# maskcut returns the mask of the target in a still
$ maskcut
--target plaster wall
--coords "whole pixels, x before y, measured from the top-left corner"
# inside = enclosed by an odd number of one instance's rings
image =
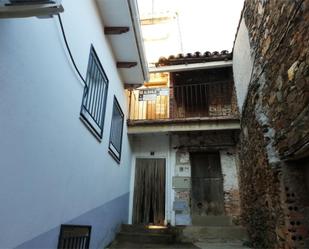
[[[234,81],[236,89],[237,100],[239,109],[242,110],[247,94],[248,90],[249,83],[251,78],[251,74],[253,66],[253,56],[251,55],[248,29],[247,29],[244,18],[242,18],[240,23],[235,42],[233,50],[233,67]]]
[[[166,162],[166,193],[165,218],[165,222],[174,225],[173,221],[172,204],[173,192],[172,194],[171,183],[173,174],[174,174],[172,166],[174,161],[174,157],[172,155],[170,145],[170,135],[163,133],[155,133],[153,134],[131,135],[132,147],[133,151],[132,166],[131,176],[130,193],[129,223],[132,223],[133,205],[134,184],[135,176],[135,166],[136,158],[165,158]]]
[[[168,20],[156,20],[155,18],[151,21],[151,25],[148,21],[145,24],[145,20],[142,21],[142,31],[145,44],[147,58],[149,65],[153,67],[158,61],[161,56],[165,56],[167,57],[171,54],[176,54],[182,52],[181,36],[180,38],[178,14],[174,14],[169,16]],[[150,19],[154,16],[145,16],[145,19]],[[162,14],[162,18],[164,18],[165,14]]]
[[[100,212],[102,216],[92,220],[85,215],[80,223],[93,226],[93,236],[90,244],[91,248],[102,247],[111,241],[120,223],[127,222],[128,198],[131,164],[131,152],[126,126],[124,126],[121,164],[117,164],[108,153],[108,146],[114,94],[125,114],[127,110],[122,81],[118,74],[112,52],[103,32],[103,27],[95,1],[85,1],[63,0],[65,12],[61,14],[69,45],[77,65],[82,75],[86,76],[90,45],[93,44],[109,80],[109,85],[103,137],[100,144],[79,119],[79,115],[84,86],[73,67],[64,44],[57,17],[45,19],[32,18],[14,19],[0,19],[1,34],[0,39],[0,113],[2,117],[0,121],[0,170],[0,224],[7,224],[0,229],[0,248],[13,248],[26,243],[34,238],[54,229],[58,232],[50,234],[49,240],[38,240],[37,248],[48,248],[57,243],[59,231],[59,225],[73,221],[97,208],[105,206],[117,199],[117,203],[121,203],[122,209],[114,209],[113,213]],[[114,218],[107,221],[105,215]],[[104,227],[104,221],[110,225]],[[83,29],[78,23],[83,23]],[[117,198],[124,197],[119,202]],[[100,227],[94,224],[100,223]]]
[[[239,190],[238,175],[236,163],[236,153],[234,148],[229,149],[221,150],[220,151],[220,156],[221,166],[223,177],[224,203],[225,201],[225,211],[227,215],[234,216],[236,217],[240,215],[240,201]]]

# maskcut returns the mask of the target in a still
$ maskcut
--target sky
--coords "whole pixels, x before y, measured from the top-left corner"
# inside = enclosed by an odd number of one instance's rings
[[[234,40],[244,0],[138,0],[139,11],[141,16],[145,13],[160,12],[164,12],[169,11],[173,13],[177,12],[179,16],[179,24],[181,32],[183,51],[185,53],[198,51],[202,52],[209,51],[213,51],[232,50]]]

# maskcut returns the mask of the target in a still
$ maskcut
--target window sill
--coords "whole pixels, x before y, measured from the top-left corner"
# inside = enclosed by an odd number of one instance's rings
[[[97,133],[89,124],[87,120],[86,120],[81,114],[79,118],[86,127],[90,132],[95,137],[100,144],[102,141],[102,139]]]
[[[118,163],[116,164],[120,164],[120,159],[113,153],[111,149],[109,149],[108,153],[110,154],[113,159]]]

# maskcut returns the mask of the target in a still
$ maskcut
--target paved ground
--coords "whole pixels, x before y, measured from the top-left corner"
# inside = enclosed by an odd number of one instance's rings
[[[113,245],[109,248],[112,249],[117,248],[122,249],[126,248],[131,249],[174,249],[200,249],[200,247],[198,247],[190,243],[181,243],[163,244],[159,244],[145,243],[141,243],[123,242],[115,242],[117,243],[113,243]]]
[[[197,242],[193,244],[189,243],[184,243],[162,244],[141,243],[123,242],[122,242],[114,244],[109,248],[114,248],[143,249],[249,249],[249,247],[242,246],[242,242],[236,242],[238,241],[233,242],[229,241],[231,242]]]
[[[194,243],[194,245],[201,249],[249,249],[249,247],[243,246],[243,243],[241,242],[196,242],[198,243]]]
[[[244,228],[235,225],[213,226],[189,226],[181,229],[171,228],[150,229],[142,225],[123,225],[121,230],[117,235],[115,239],[108,249],[249,249],[249,247],[243,246],[244,241],[248,240],[247,234]],[[193,242],[189,243],[179,242],[180,240]]]

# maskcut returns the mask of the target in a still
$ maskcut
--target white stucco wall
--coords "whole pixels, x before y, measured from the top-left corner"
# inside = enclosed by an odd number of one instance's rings
[[[240,202],[238,174],[238,170],[236,160],[236,152],[234,148],[229,148],[231,149],[220,150],[220,157],[223,179],[224,179],[223,183],[224,197],[225,211],[226,215],[231,216],[235,218],[238,218],[240,214]]]
[[[244,18],[242,18],[236,37],[233,52],[233,69],[234,81],[236,89],[237,96],[237,100],[240,112],[241,112],[247,94],[248,88],[250,82],[253,65],[254,60],[251,54],[248,30],[245,23]]]
[[[133,203],[134,186],[135,170],[135,166],[136,158],[166,158],[166,199],[165,214],[166,222],[172,222],[172,193],[171,182],[173,174],[174,174],[172,164],[173,166],[174,158],[171,154],[170,143],[170,138],[168,134],[160,133],[152,134],[132,135],[132,147],[133,151],[132,168],[131,176],[130,193],[129,223],[132,223]],[[151,155],[151,152],[154,152],[154,155]]]
[[[103,140],[100,144],[79,119],[79,115],[83,90],[83,85],[72,65],[65,48],[58,21],[56,17],[48,19],[27,18],[23,19],[0,19],[0,40],[0,156],[1,160],[0,189],[0,222],[3,226],[0,230],[0,248],[14,247],[71,219],[129,192],[131,151],[125,124],[123,134],[122,159],[119,166],[108,153],[108,143],[110,130],[113,98],[115,94],[125,114],[127,110],[123,85],[117,71],[111,50],[103,33],[103,27],[94,1],[85,1],[63,0],[65,11],[62,16],[67,38],[77,65],[84,77],[86,74],[90,45],[93,44],[109,79],[109,87],[103,136]]]
[[[222,171],[223,179],[224,179],[223,184],[224,191],[229,191],[237,189],[239,189],[238,184],[238,177],[236,163],[235,156],[235,152],[233,149],[227,150],[220,150],[220,158]]]

